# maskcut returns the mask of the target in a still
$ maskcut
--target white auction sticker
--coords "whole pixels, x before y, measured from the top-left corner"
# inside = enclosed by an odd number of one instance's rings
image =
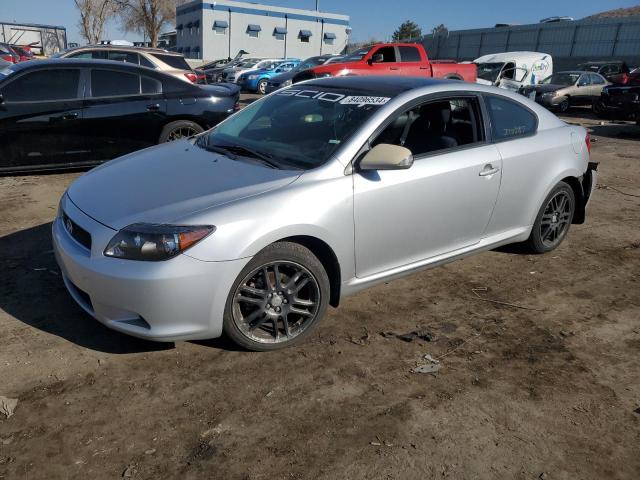
[[[364,96],[348,96],[344,98],[338,102],[342,104],[357,105],[383,105],[387,103],[390,99],[390,97]]]

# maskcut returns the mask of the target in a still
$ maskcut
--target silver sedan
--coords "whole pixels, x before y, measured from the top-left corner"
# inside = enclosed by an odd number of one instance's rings
[[[193,138],[151,148],[122,157],[90,171],[72,184],[64,195],[53,228],[54,250],[69,293],[84,310],[111,329],[147,339],[165,341],[212,338],[224,333],[247,349],[268,350],[295,344],[308,335],[330,306],[337,307],[342,297],[382,282],[507,244],[522,242],[533,252],[543,253],[557,248],[573,223],[582,223],[596,180],[596,165],[589,162],[590,140],[584,128],[568,125],[542,107],[517,94],[481,85],[417,78],[339,77],[314,80],[278,91],[254,103],[211,130]]]

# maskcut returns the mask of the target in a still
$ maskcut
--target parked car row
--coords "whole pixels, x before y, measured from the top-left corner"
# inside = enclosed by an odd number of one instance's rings
[[[593,110],[596,115],[603,118],[626,120],[630,119],[635,120],[638,125],[640,125],[640,69],[636,69],[628,74],[624,84],[618,84],[608,85],[604,87],[599,98],[594,101],[593,106]]]

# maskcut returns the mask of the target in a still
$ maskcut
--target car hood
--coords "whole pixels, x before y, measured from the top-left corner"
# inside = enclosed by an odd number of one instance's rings
[[[528,86],[525,88],[530,91],[533,90],[539,93],[543,93],[552,92],[568,88],[571,87],[566,85],[550,84],[538,84],[540,85]]]
[[[134,223],[174,223],[193,213],[286,186],[300,176],[301,171],[279,170],[243,160],[232,160],[225,156],[207,151],[195,145],[188,139],[149,148],[109,162],[88,172],[72,184],[67,191],[68,197],[77,207],[100,223],[117,230]]]

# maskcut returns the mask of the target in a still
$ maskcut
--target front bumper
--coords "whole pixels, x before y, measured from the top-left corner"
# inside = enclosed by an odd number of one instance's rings
[[[69,234],[60,216],[52,224],[53,246],[57,262],[60,267],[65,285],[71,296],[84,310],[109,328],[137,337],[157,341],[171,341],[213,338],[221,335],[224,309],[228,294],[237,276],[249,259],[221,262],[204,262],[183,254],[167,261],[153,262],[124,260],[105,257],[102,252],[109,240],[116,232],[90,218],[75,206],[65,194],[60,206],[74,223],[91,234],[91,251],[79,243]]]

